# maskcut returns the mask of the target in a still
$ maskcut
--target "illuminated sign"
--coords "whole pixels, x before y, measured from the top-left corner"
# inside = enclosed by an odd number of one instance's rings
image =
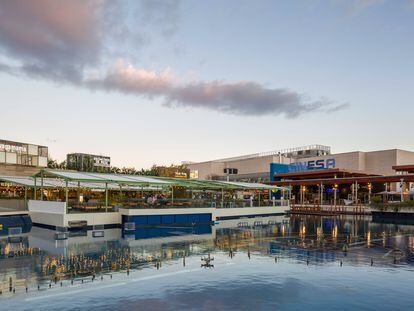
[[[177,178],[187,178],[187,173],[185,172],[176,171],[174,174],[174,177]]]
[[[335,159],[331,158],[332,159],[326,159],[312,160],[301,162],[294,163],[290,164],[292,170],[289,171],[292,171],[297,172],[310,170],[317,169],[327,169],[334,168],[336,167],[336,163]]]
[[[17,153],[27,153],[27,147],[23,145],[13,144],[4,143],[0,143],[0,151],[3,151]]]
[[[303,161],[290,164],[270,163],[270,180],[274,182],[274,176],[278,174],[282,174],[302,172],[306,171],[315,170],[331,169],[336,167],[336,161],[334,158],[322,159]]]

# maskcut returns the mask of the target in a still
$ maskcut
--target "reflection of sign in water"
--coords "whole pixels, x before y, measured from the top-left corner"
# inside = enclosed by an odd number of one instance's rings
[[[110,157],[108,157],[94,156],[94,166],[99,167],[110,167]]]

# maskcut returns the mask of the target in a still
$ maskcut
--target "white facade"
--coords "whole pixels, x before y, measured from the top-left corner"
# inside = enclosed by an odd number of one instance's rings
[[[371,174],[386,175],[392,175],[396,173],[391,166],[399,165],[414,164],[414,152],[397,149],[391,149],[389,150],[371,151],[369,152],[357,151],[342,153],[298,158],[279,155],[268,155],[252,157],[241,157],[195,163],[190,163],[188,166],[191,171],[198,172],[198,179],[224,179],[237,180],[264,181],[269,180],[270,174],[270,163],[286,164],[299,163],[307,167],[308,163],[312,164],[319,160],[329,160],[333,158],[334,168],[352,171],[358,171]],[[225,168],[237,169],[237,174],[229,175],[225,173]]]

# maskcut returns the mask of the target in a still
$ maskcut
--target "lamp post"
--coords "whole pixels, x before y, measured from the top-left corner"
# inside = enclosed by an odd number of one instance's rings
[[[301,206],[305,205],[304,204],[305,196],[306,186],[301,186]]]
[[[372,184],[370,183],[368,183],[368,204],[371,204],[371,200],[372,188]]]

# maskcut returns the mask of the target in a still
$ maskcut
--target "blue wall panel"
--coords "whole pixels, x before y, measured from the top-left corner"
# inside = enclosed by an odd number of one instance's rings
[[[162,215],[161,220],[162,224],[174,224],[175,222],[175,216],[173,215]]]
[[[122,223],[129,222],[134,222],[136,226],[149,226],[172,225],[179,225],[202,224],[206,224],[211,222],[212,216],[213,215],[205,213],[206,214],[200,214],[178,215],[160,215],[138,216],[122,216]]]
[[[161,225],[161,216],[159,215],[150,215],[152,216],[148,216],[148,225]]]

